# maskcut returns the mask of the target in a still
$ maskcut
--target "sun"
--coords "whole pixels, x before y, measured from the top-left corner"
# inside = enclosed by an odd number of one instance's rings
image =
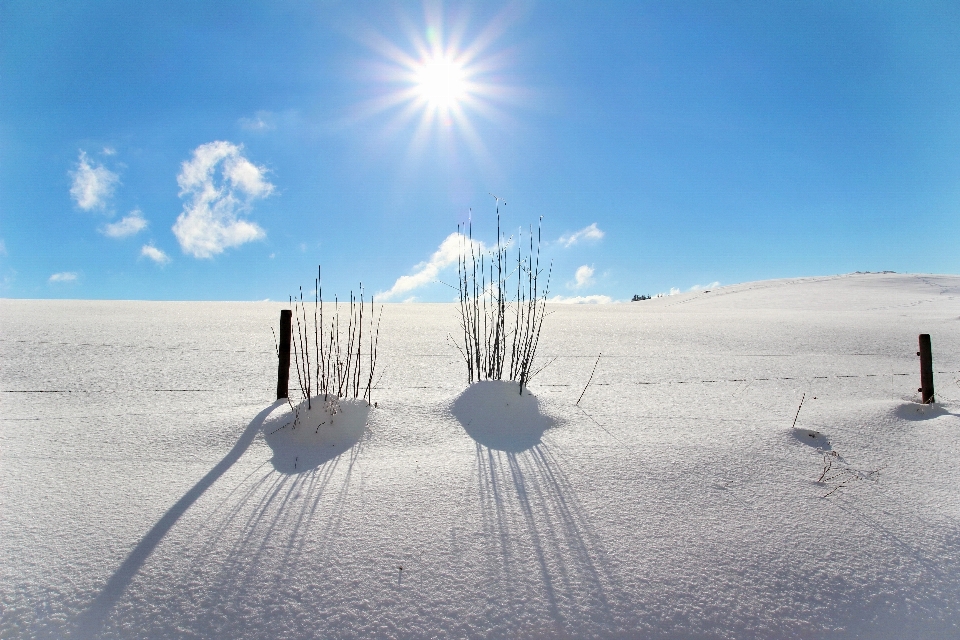
[[[430,140],[440,140],[446,149],[453,149],[463,142],[477,158],[488,164],[493,162],[484,142],[481,122],[499,124],[512,121],[506,111],[522,102],[523,90],[507,82],[512,56],[510,51],[502,49],[499,41],[512,21],[512,14],[500,13],[475,29],[466,24],[466,14],[446,21],[438,5],[427,4],[423,22],[405,19],[400,21],[407,38],[407,43],[394,41],[373,30],[362,33],[363,42],[376,54],[369,66],[372,92],[371,98],[356,107],[359,118],[382,118],[384,135],[393,136],[401,132],[412,134],[410,140],[411,153],[420,153]]]
[[[420,98],[430,107],[435,109],[446,110],[458,107],[468,96],[468,81],[464,66],[455,60],[442,55],[436,55],[422,61],[414,71],[415,86]]]

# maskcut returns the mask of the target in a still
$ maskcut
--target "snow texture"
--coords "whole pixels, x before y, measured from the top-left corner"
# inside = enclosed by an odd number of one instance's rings
[[[960,638],[960,277],[881,274],[757,282],[627,304],[584,307],[557,304],[545,322],[537,361],[548,365],[523,394],[508,382],[465,386],[465,367],[446,337],[457,329],[454,305],[389,305],[384,313],[374,406],[319,401],[293,430],[290,404],[273,400],[277,361],[270,329],[279,322],[279,304],[2,300],[0,309],[0,638],[417,638],[421,637],[624,638]],[[917,334],[931,333],[938,404],[918,405]],[[839,479],[818,482],[828,461]]]
[[[352,399],[341,399],[331,395],[314,397],[311,404],[304,400],[294,406],[290,404],[282,410],[271,412],[265,421],[262,429],[265,440],[273,451],[272,464],[277,471],[285,473],[303,473],[314,469],[356,446],[363,435],[369,412],[369,406],[365,401]]]

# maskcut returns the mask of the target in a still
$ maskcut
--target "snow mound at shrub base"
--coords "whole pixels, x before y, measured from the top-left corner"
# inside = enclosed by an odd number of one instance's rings
[[[265,440],[273,451],[272,463],[275,469],[283,473],[300,473],[314,469],[351,448],[358,443],[363,434],[370,408],[366,401],[354,399],[345,399],[330,395],[325,397],[321,395],[311,399],[310,404],[305,400],[291,410],[290,404],[276,411],[264,422],[263,432]]]
[[[828,436],[821,432],[814,430],[803,428],[792,428],[790,433],[795,440],[801,443],[823,451],[830,451],[832,448]]]
[[[556,420],[542,412],[537,397],[526,387],[521,394],[519,384],[509,381],[480,381],[469,386],[452,404],[451,411],[470,436],[478,443],[492,449],[510,452],[520,452],[539,444],[543,433],[556,424]]]

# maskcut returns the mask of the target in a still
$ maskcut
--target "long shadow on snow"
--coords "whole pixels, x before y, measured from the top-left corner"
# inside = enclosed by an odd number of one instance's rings
[[[856,499],[848,497],[843,501],[832,502],[831,506],[863,524],[865,529],[872,530],[888,541],[896,552],[888,555],[898,558],[906,566],[915,564],[914,576],[897,590],[883,594],[866,600],[855,596],[837,603],[836,626],[847,630],[840,638],[866,637],[888,639],[931,637],[953,637],[952,630],[956,629],[956,604],[960,598],[960,587],[955,579],[958,569],[954,554],[949,553],[960,541],[960,528],[935,521],[922,522],[927,531],[922,545],[912,544]],[[903,615],[902,611],[912,611],[912,615]]]
[[[355,464],[362,450],[362,445],[351,448],[343,482],[334,498],[334,506],[326,510],[332,515],[317,535],[306,535],[317,519],[317,511],[343,459],[337,456],[306,472],[295,475],[269,472],[244,493],[212,534],[201,537],[208,542],[194,556],[205,566],[217,547],[222,544],[232,523],[242,521],[238,529],[243,532],[235,540],[218,568],[216,577],[201,577],[208,597],[220,600],[226,598],[248,606],[246,590],[253,589],[259,595],[259,585],[269,569],[277,579],[296,574],[302,560],[301,556],[306,543],[325,545],[335,538],[343,515],[343,507]],[[208,602],[204,609],[222,610],[228,602]],[[319,557],[312,553],[311,557],[315,562]]]
[[[80,615],[74,637],[85,638],[94,637],[101,629],[104,621],[139,570],[168,532],[184,513],[211,486],[243,455],[255,438],[267,416],[285,401],[278,400],[263,410],[254,418],[241,435],[237,442],[221,461],[216,465],[172,506],[140,541],[114,573],[86,611]]]
[[[301,575],[296,583],[302,583],[304,558],[313,563],[328,556],[329,547],[338,537],[352,473],[364,446],[362,439],[345,454],[326,457],[318,466],[291,473],[284,468],[276,469],[276,460],[263,463],[240,480],[205,517],[184,548],[178,550],[177,557],[189,559],[189,566],[172,581],[144,585],[130,611],[144,610],[169,602],[168,611],[180,611],[160,623],[173,625],[155,633],[176,636],[188,632],[199,637],[235,637],[253,632],[252,637],[270,637],[270,631],[292,623],[284,615],[283,600],[291,596],[283,592],[283,585],[291,585],[290,576]],[[226,618],[208,612],[248,612]],[[250,624],[267,632],[257,634]],[[187,599],[194,606],[180,608]],[[262,427],[266,435],[270,426],[265,423]],[[308,634],[308,630],[302,629],[297,633]]]
[[[570,483],[556,458],[541,440],[543,434],[557,424],[555,419],[541,412],[537,398],[526,389],[521,397],[517,384],[498,381],[486,381],[471,385],[454,401],[451,411],[475,442],[478,486],[485,538],[498,541],[501,565],[490,568],[489,583],[505,588],[510,606],[524,607],[539,588],[524,594],[530,575],[523,565],[531,563],[536,567],[551,617],[556,624],[571,623],[581,624],[590,619],[606,619],[611,608],[603,585],[611,584],[596,537]],[[571,613],[573,619],[565,621],[561,608]],[[545,630],[557,634],[558,629]]]
[[[607,619],[610,607],[604,584],[611,584],[599,543],[568,479],[546,444],[541,443],[524,452],[517,453],[492,450],[477,443],[476,451],[477,469],[483,526],[487,538],[498,541],[501,566],[489,576],[490,581],[505,586],[511,604],[526,603],[533,593],[518,593],[518,585],[522,585],[531,577],[523,563],[536,566],[552,620],[558,623],[582,623],[589,619]],[[561,607],[572,613],[572,619],[565,620]],[[523,544],[524,539],[529,540],[529,547]],[[519,510],[521,527],[516,516]]]

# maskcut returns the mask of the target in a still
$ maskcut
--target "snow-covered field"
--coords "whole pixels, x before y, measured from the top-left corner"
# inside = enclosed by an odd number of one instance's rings
[[[505,403],[495,388],[465,390],[465,367],[446,337],[458,331],[453,305],[387,305],[380,342],[379,380],[365,430],[341,429],[294,470],[267,432],[289,409],[274,402],[276,359],[270,327],[278,324],[280,304],[2,300],[0,306],[0,625],[1,637],[417,638],[421,637],[844,638],[960,638],[960,276],[859,275],[760,282],[615,306],[555,306],[545,324],[539,352],[548,366],[529,387],[533,394],[515,407],[516,429],[508,432],[484,417],[483,406]],[[918,333],[931,333],[938,405],[919,406]],[[600,352],[596,375],[576,406]],[[818,483],[826,460],[833,465],[827,481]]]

